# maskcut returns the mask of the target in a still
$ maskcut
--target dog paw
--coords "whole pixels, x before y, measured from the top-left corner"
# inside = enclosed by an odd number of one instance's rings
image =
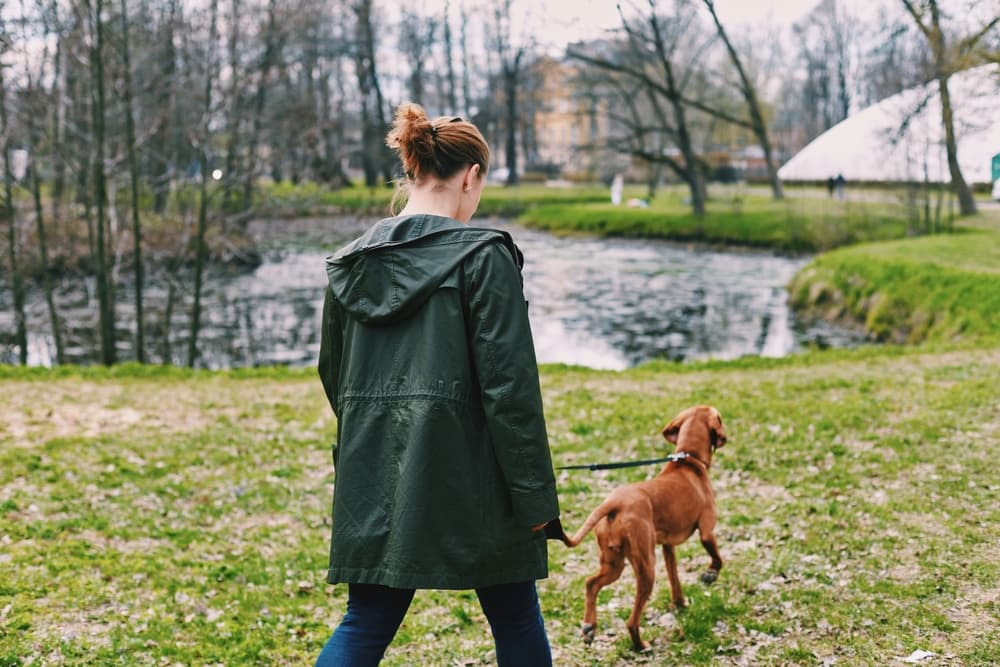
[[[637,652],[643,654],[648,654],[652,653],[652,647],[650,643],[643,640],[638,645],[633,645],[633,649]]]
[[[585,623],[581,625],[581,632],[583,636],[584,643],[589,644],[593,641],[595,634],[595,626],[589,623]]]
[[[706,584],[710,584],[716,581],[718,577],[718,571],[710,568],[705,571],[701,576],[701,581]]]

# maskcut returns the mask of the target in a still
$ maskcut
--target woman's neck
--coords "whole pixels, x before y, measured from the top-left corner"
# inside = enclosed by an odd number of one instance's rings
[[[455,218],[459,210],[460,200],[459,194],[446,186],[437,188],[430,187],[424,188],[412,188],[408,194],[407,203],[398,215],[426,214],[435,215],[444,217]]]

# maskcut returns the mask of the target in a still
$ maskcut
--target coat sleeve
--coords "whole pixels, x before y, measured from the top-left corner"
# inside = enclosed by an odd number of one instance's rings
[[[543,412],[537,365],[519,270],[510,253],[497,243],[477,253],[474,261],[468,300],[468,322],[471,351],[480,388],[483,407],[495,454],[506,481],[515,516],[523,525],[532,526],[556,519],[559,514],[555,483]]]
[[[331,288],[327,286],[321,323],[321,338],[318,365],[318,372],[328,400],[335,414],[339,417],[338,406],[337,386],[342,356],[342,332]]]

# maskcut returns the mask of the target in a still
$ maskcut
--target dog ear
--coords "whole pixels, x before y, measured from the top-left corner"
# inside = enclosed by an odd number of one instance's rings
[[[663,437],[669,442],[676,445],[679,432],[683,420],[678,417],[674,419],[663,427],[661,432]]]
[[[715,448],[721,447],[727,443],[727,437],[721,416],[716,411],[716,413],[710,424],[710,436],[712,440],[712,443]]]

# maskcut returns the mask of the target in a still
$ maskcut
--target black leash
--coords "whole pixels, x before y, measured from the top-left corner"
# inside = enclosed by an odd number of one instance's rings
[[[678,452],[668,456],[654,459],[625,462],[618,462],[591,464],[585,464],[560,466],[555,469],[562,470],[587,470],[592,471],[635,467],[659,463],[681,461],[692,457],[686,452]]]

